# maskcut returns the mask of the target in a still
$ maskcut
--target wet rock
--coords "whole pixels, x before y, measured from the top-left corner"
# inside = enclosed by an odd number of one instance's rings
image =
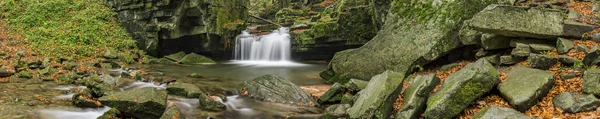
[[[598,27],[594,25],[584,24],[586,23],[581,23],[569,20],[566,20],[564,21],[563,30],[564,28],[562,37],[563,36],[573,38],[582,38],[582,36],[588,32],[592,31]]]
[[[552,67],[553,66],[557,63],[558,63],[558,59],[555,58],[551,56],[540,54],[531,54],[528,58],[527,60],[531,65],[532,68],[543,69],[541,70],[546,70]]]
[[[596,110],[596,108],[600,106],[600,102],[597,98],[590,94],[581,94],[569,92],[563,92],[554,97],[552,101],[555,106],[567,112],[571,113],[575,113],[585,111]]]
[[[119,56],[117,51],[113,50],[106,50],[103,56],[104,58],[109,59],[117,59]]]
[[[600,64],[600,50],[598,46],[596,46],[593,48],[588,52],[587,53],[584,57],[582,61],[584,65],[588,66],[592,66]]]
[[[72,104],[75,106],[85,108],[92,108],[101,107],[102,105],[102,104],[95,100],[93,100],[93,97],[90,90],[88,89],[79,90],[79,91],[73,95],[72,100]]]
[[[459,32],[459,38],[462,44],[465,45],[473,45],[480,44],[481,42],[481,37],[483,33],[482,33],[471,28],[468,24],[470,21],[471,20],[466,20],[463,25],[460,31]]]
[[[174,83],[170,83],[166,88],[166,89],[168,92],[168,94],[180,96],[191,98],[195,98],[200,96],[202,93],[202,91],[196,85],[192,84],[175,82]]]
[[[101,97],[106,95],[110,95],[110,91],[112,91],[111,85],[107,83],[100,79],[100,77],[96,75],[94,75],[81,79],[83,80],[79,81],[80,84],[85,86],[92,91],[91,92],[91,93],[93,97]]]
[[[583,82],[582,91],[587,94],[593,94],[597,96],[600,96],[600,69],[589,69],[585,71],[582,78],[583,78]]]
[[[475,29],[479,31],[512,37],[523,37],[530,38],[549,39],[553,39],[563,34],[563,20],[562,13],[558,10],[535,8],[518,6],[500,5],[489,5],[482,11],[474,15],[472,19],[471,26]]]
[[[339,82],[344,83],[353,78],[363,80],[369,80],[374,76],[379,74],[387,70],[392,70],[406,75],[408,72],[412,72],[417,67],[422,66],[443,56],[457,48],[461,44],[459,40],[452,36],[460,26],[458,25],[466,18],[468,19],[489,4],[500,3],[506,3],[509,1],[487,0],[454,0],[456,1],[438,2],[430,2],[426,3],[428,7],[414,7],[415,4],[421,4],[414,1],[402,1],[393,3],[391,8],[398,8],[396,9],[391,9],[384,26],[373,39],[361,47],[356,49],[342,51],[335,54],[329,65],[327,70],[321,73],[321,77],[331,82]],[[460,14],[448,14],[436,11],[467,11]],[[561,21],[562,19],[559,12],[558,17]],[[548,29],[543,29],[543,31],[548,31]],[[528,23],[531,21],[523,21]]]
[[[165,56],[163,57],[165,58],[172,61],[177,62],[178,62],[186,56],[185,52],[182,51],[174,54],[173,54]]]
[[[193,73],[188,76],[190,77],[195,78],[199,78],[203,77],[199,74],[197,73]]]
[[[19,71],[18,77],[20,78],[24,78],[29,79],[33,77],[33,74],[31,72],[27,71],[21,71],[20,73]]]
[[[1,68],[0,69],[0,77],[8,77],[12,75],[13,75],[13,73]]]
[[[481,46],[486,50],[504,49],[510,47],[510,43],[511,41],[509,37],[507,37],[499,35],[487,33],[486,33],[482,35],[481,42]]]
[[[567,53],[569,50],[574,48],[574,44],[573,41],[566,39],[562,38],[558,38],[557,41],[557,49],[559,53]]]
[[[177,105],[172,105],[174,106],[169,107],[165,112],[160,118],[161,119],[186,119],[185,115],[182,114],[182,113]]]
[[[180,60],[180,63],[185,64],[213,64],[216,62],[211,59],[205,56],[199,55],[195,53],[191,53],[187,55]]]
[[[105,113],[96,119],[122,119],[120,118],[119,118],[121,114],[121,113],[118,109],[114,108],[109,109],[107,112],[103,112]]]
[[[325,109],[324,116],[325,119],[331,119],[346,118],[348,116],[348,112],[346,111],[352,106],[349,104],[335,104],[330,106]]]
[[[528,57],[531,53],[531,49],[529,45],[523,44],[517,44],[515,48],[512,50],[511,55],[517,56],[520,57]]]
[[[240,95],[245,97],[249,97],[263,101],[272,102],[284,102],[289,103],[293,105],[304,106],[318,106],[317,102],[314,100],[310,94],[291,82],[279,76],[271,75],[264,75],[251,80],[244,81],[243,83],[238,86],[238,90],[241,94]]]
[[[478,112],[474,115],[473,115],[472,119],[537,119],[535,118],[529,117],[522,113],[511,108],[502,107],[494,106],[489,106],[484,108],[483,108]]]
[[[578,62],[580,63],[582,62],[577,59],[566,55],[559,55],[558,59],[560,63],[564,66],[572,66],[576,63]]]
[[[356,79],[350,79],[344,86],[348,89],[352,91],[358,92],[358,91],[362,90],[367,86],[369,82],[367,81],[360,80]]]
[[[391,111],[394,103],[398,95],[402,89],[402,86],[404,75],[401,73],[394,72],[389,70],[373,77],[368,84],[366,88],[362,90],[358,93],[358,97],[353,106],[349,109],[348,113],[350,118],[387,118],[393,115]]]
[[[203,93],[198,96],[198,97],[201,108],[206,110],[213,111],[221,111],[226,109],[226,106],[217,100],[218,97],[212,97],[207,95]]]
[[[536,69],[531,68],[524,66],[517,66],[510,71],[507,75],[505,81],[498,86],[498,88],[502,96],[513,106],[518,110],[523,112],[527,110],[534,105],[538,103],[540,99],[548,93],[553,86],[555,78],[554,73],[547,71]]]
[[[341,101],[342,96],[344,92],[347,89],[344,86],[338,83],[335,83],[332,87],[323,94],[318,100],[319,104],[332,103],[338,102]]]
[[[160,91],[154,88],[149,87],[147,88],[142,88],[129,90],[125,91],[117,92],[111,95],[102,97],[98,99],[101,103],[107,106],[115,108],[126,114],[131,115],[137,118],[150,119],[156,119],[160,117],[166,109],[167,97],[167,93],[164,91]]]
[[[427,103],[427,108],[425,112],[425,118],[451,118],[457,115],[461,112],[476,99],[489,91],[500,82],[499,76],[497,71],[489,62],[484,59],[480,59],[473,63],[466,66],[457,72],[449,76],[442,85],[440,89],[429,97]]]
[[[500,64],[506,65],[510,65],[515,64],[519,62],[524,60],[524,58],[520,57],[518,57],[510,55],[503,55],[505,56],[500,56]]]
[[[401,107],[395,115],[395,118],[400,119],[418,119],[425,110],[426,106],[427,99],[431,90],[437,86],[440,82],[439,78],[433,74],[422,76],[417,76],[405,90],[402,95],[404,96],[404,101]]]

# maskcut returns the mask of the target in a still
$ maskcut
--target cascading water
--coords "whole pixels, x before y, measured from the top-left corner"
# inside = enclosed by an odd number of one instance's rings
[[[252,61],[290,61],[291,57],[291,45],[289,32],[288,28],[283,27],[276,30],[269,34],[261,36],[254,36],[245,31],[244,31],[238,36],[236,40],[236,44],[234,54],[235,60]]]

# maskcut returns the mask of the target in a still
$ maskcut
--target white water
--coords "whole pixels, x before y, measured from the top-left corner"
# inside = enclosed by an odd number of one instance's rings
[[[236,44],[235,48],[234,55],[235,60],[254,61],[290,61],[291,57],[291,45],[289,32],[288,28],[283,27],[276,30],[269,34],[261,36],[254,36],[245,31],[236,38]]]
[[[69,109],[71,110],[62,109],[42,110],[38,111],[38,115],[39,114],[41,119],[95,119],[103,114],[111,108],[108,107],[105,107],[101,108],[87,108],[83,109],[81,108]]]
[[[156,85],[155,82],[149,82],[135,81],[137,82],[133,82],[131,85],[123,87],[123,89],[127,90],[130,89],[143,88],[148,87],[152,87],[157,89],[162,90],[166,89],[166,84],[160,84]]]
[[[57,99],[66,100],[71,100],[74,94],[75,93],[71,93],[71,94],[62,95],[54,97]]]
[[[81,89],[85,89],[88,87],[82,86],[59,86],[51,89],[60,90],[66,91],[71,90],[77,88]]]

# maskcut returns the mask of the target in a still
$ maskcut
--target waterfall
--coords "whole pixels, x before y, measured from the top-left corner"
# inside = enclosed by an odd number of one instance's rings
[[[254,36],[245,31],[236,38],[236,43],[234,52],[234,56],[235,60],[256,61],[289,61],[291,58],[291,45],[289,32],[288,28],[283,27],[276,30],[269,34],[260,36]]]

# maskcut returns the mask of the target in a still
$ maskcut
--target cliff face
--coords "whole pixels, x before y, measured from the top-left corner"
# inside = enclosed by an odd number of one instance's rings
[[[149,55],[157,56],[161,56],[181,51],[198,53],[212,57],[221,58],[226,58],[230,57],[231,49],[235,37],[240,31],[244,29],[245,22],[248,17],[248,11],[249,1],[245,0],[148,0],[144,1],[136,0],[106,0],[116,13],[118,13],[118,18],[122,24],[137,42],[139,48],[147,51]]]

